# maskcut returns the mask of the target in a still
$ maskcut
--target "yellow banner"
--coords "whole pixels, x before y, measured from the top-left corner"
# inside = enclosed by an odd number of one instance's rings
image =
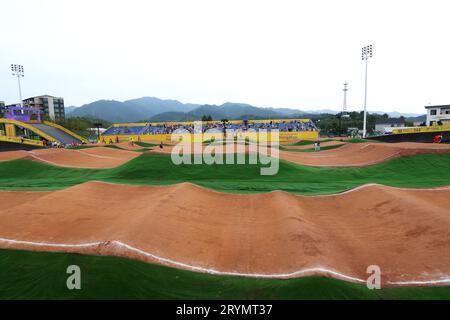
[[[38,140],[34,140],[25,138],[10,136],[4,136],[0,135],[0,141],[12,142],[16,143],[20,143],[30,145],[39,146],[43,146],[43,142]]]
[[[435,126],[421,127],[407,128],[402,129],[400,128],[391,130],[393,134],[398,134],[417,133],[435,132],[450,131],[450,125],[445,125],[447,126]]]
[[[202,142],[213,139],[223,139],[223,133],[205,133],[203,134],[173,134],[175,141],[172,141],[172,134],[156,134],[134,135],[109,135],[100,137],[99,142],[104,143],[113,143],[133,140],[135,142],[141,141],[142,142],[161,142],[165,143],[170,142],[179,142],[183,141]],[[279,132],[279,141],[282,143],[299,140],[317,140],[320,134],[316,131],[300,131],[298,132]],[[255,132],[248,133],[237,133],[235,137],[243,139],[247,136],[249,140],[255,141],[259,141],[259,135]],[[269,143],[271,140],[270,131],[266,136]]]

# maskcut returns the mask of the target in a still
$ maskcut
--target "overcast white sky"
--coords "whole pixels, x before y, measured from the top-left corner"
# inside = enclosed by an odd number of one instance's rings
[[[342,107],[342,84],[346,79],[350,84],[348,102],[350,109],[361,109],[363,102],[364,66],[360,56],[362,46],[374,44],[374,57],[369,62],[368,109],[423,113],[423,106],[429,104],[450,104],[450,48],[449,1],[355,0],[274,1],[254,0],[160,0],[156,1],[42,0],[1,0],[0,5],[0,99],[12,104],[18,100],[17,80],[10,75],[10,63],[24,64],[26,74],[23,83],[23,97],[46,94],[64,97],[66,105],[80,105],[99,99],[123,100],[145,96],[176,99],[182,102],[220,104],[228,101],[248,103],[263,107],[288,107],[306,110],[327,108],[338,109]]]

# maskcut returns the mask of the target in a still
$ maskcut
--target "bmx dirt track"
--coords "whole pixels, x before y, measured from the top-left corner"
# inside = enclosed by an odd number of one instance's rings
[[[371,165],[379,163],[400,157],[420,154],[441,153],[450,153],[450,145],[442,144],[412,143],[408,142],[391,144],[387,143],[350,143],[342,146],[336,149],[322,151],[313,153],[281,151],[278,153],[281,159],[303,165],[326,167],[359,167]]]
[[[7,161],[7,160],[26,159],[34,161],[41,162],[57,166],[76,168],[94,168],[98,169],[103,168],[111,168],[119,166],[131,160],[140,155],[139,152],[128,151],[114,148],[97,147],[96,147],[77,150],[59,149],[39,149],[32,151],[18,151],[0,152],[0,160]]]
[[[280,150],[278,157],[283,160],[303,165],[323,167],[360,167],[372,165],[400,157],[421,154],[450,153],[450,145],[446,144],[411,143],[407,142],[391,144],[387,143],[350,143],[335,142],[328,144],[322,144],[323,146],[330,145],[343,145],[336,149],[320,151],[321,152],[299,152],[294,150],[313,148],[311,146],[287,147],[294,151],[284,151]],[[162,149],[156,149],[144,153],[151,154],[156,154],[161,153],[170,154],[174,147],[166,147]],[[220,145],[216,145],[215,154],[226,152],[227,150]],[[246,146],[244,151],[249,152],[249,146]],[[192,145],[190,149],[193,154],[195,150]],[[270,147],[268,151],[270,155]]]
[[[0,192],[0,201],[9,205],[0,209],[0,247],[46,251],[61,251],[123,256],[203,272],[279,278],[288,278],[309,275],[325,275],[359,283],[367,278],[366,270],[369,265],[379,265],[384,286],[450,284],[450,218],[448,206],[450,195],[450,188],[424,189],[400,189],[377,185],[368,185],[340,194],[328,196],[298,196],[278,191],[256,195],[240,195],[215,192],[186,183],[157,187],[119,185],[100,182],[88,182],[64,190],[34,193],[18,192]]]
[[[326,167],[355,167],[372,165],[403,156],[419,154],[442,153],[450,153],[450,145],[446,144],[404,143],[388,144],[390,143],[348,143],[336,149],[313,152],[279,151],[279,157],[284,160],[303,165]],[[135,158],[143,153],[148,154],[170,154],[174,147],[170,146],[165,146],[162,150],[158,147],[151,151],[144,152],[140,152],[103,147],[95,147],[77,150],[55,149],[45,149],[30,151],[14,151],[0,152],[0,161],[5,161],[19,159],[27,159],[42,162],[53,165],[65,167],[82,168],[111,168],[119,166]],[[216,153],[222,153],[221,146],[217,146]],[[196,151],[191,145],[191,152]],[[136,150],[137,146],[129,148]],[[249,147],[245,147],[247,153]]]

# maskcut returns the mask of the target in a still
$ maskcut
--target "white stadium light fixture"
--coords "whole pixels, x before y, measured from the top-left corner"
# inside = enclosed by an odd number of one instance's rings
[[[364,111],[363,130],[363,138],[365,138],[367,133],[367,77],[368,63],[368,59],[373,57],[373,49],[372,45],[370,45],[362,48],[362,58],[363,62],[364,60],[366,61],[365,78],[365,86],[364,107]]]
[[[11,64],[11,71],[13,76],[17,76],[18,81],[19,95],[20,100],[20,104],[23,105],[21,87],[20,78],[23,77],[24,77],[24,69],[23,65]]]

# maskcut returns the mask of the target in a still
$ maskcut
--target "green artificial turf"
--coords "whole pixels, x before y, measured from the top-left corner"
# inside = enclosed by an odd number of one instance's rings
[[[450,154],[431,154],[403,157],[368,167],[354,168],[322,168],[299,165],[281,160],[278,173],[272,176],[260,176],[261,165],[244,164],[240,165],[210,165],[202,164],[196,165],[182,164],[177,166],[172,163],[170,155],[160,154],[144,154],[119,167],[111,169],[81,169],[63,168],[26,160],[5,161],[0,163],[0,189],[8,190],[51,190],[63,188],[88,181],[95,180],[128,184],[153,185],[165,185],[183,182],[189,182],[223,192],[249,193],[260,193],[276,190],[282,190],[293,193],[309,195],[318,194],[330,194],[340,192],[368,183],[376,183],[393,186],[415,188],[423,188],[450,185]]]
[[[280,145],[279,148],[281,150],[293,152],[318,152],[328,150],[336,149],[343,146],[345,144],[340,144],[342,145],[323,146],[321,146],[320,151],[315,151],[315,149],[314,148],[304,149],[299,149],[287,148],[283,146]]]
[[[290,144],[285,144],[282,146],[299,146],[312,145],[318,140],[303,140]],[[320,143],[326,142],[333,141],[333,139],[323,139],[318,141],[322,142]]]
[[[375,143],[380,142],[376,140],[371,140],[355,138],[351,138],[353,139],[344,140],[344,142],[351,143],[372,143],[376,142]]]
[[[143,142],[135,142],[136,145],[146,148],[144,147],[154,147],[158,146],[159,148],[160,144],[149,143]],[[168,145],[163,143],[163,146],[168,146]]]
[[[354,138],[346,140],[338,138],[334,138],[336,139],[321,139],[319,140],[321,143],[333,141],[340,141],[348,143],[356,143],[373,142],[377,142],[379,141],[363,139]],[[312,145],[317,141],[315,140],[304,140],[291,144],[285,144],[282,146],[288,146],[286,147],[293,146],[299,146]]]
[[[72,147],[72,146],[67,147],[67,149],[75,150],[79,150],[93,148],[94,146],[79,145],[79,146]]]
[[[192,272],[123,258],[92,256],[77,254],[38,252],[1,249],[0,254],[0,299],[450,299],[450,287],[414,287],[386,288],[379,290],[369,290],[365,286],[322,277],[309,277],[286,280],[262,279],[222,276]],[[78,265],[81,270],[81,290],[67,290],[66,281],[69,276],[66,272],[68,265]]]
[[[137,152],[144,152],[152,150],[150,149],[152,148],[143,147],[145,148],[136,149],[132,150],[120,147],[121,146],[113,145],[103,145],[105,146],[100,146],[103,147],[117,149],[128,151]]]

